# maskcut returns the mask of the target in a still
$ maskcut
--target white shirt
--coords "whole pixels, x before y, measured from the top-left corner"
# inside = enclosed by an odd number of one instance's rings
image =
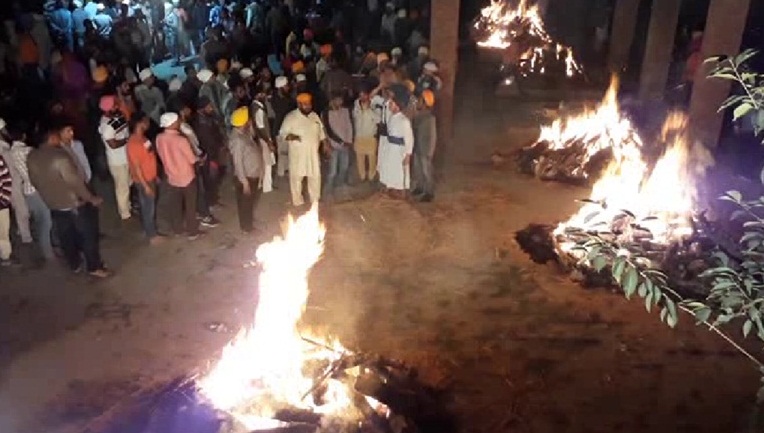
[[[107,142],[112,139],[119,140],[126,140],[129,135],[129,130],[127,121],[121,116],[113,118],[102,116],[98,131],[101,136],[106,150],[106,154],[108,165],[113,166],[120,166],[128,164],[126,149],[124,145],[118,148],[114,149],[109,146]]]
[[[313,112],[306,116],[299,109],[295,109],[286,116],[280,130],[280,136],[285,137],[292,134],[300,137],[300,141],[294,140],[288,141],[289,149],[289,169],[291,176],[302,177],[320,177],[321,169],[319,154],[320,143],[326,138],[323,125],[319,116]]]

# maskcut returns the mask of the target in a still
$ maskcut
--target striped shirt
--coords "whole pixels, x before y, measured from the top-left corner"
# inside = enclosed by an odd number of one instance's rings
[[[11,204],[12,184],[11,176],[9,167],[6,162],[4,158],[0,155],[0,209],[5,209],[9,208]]]

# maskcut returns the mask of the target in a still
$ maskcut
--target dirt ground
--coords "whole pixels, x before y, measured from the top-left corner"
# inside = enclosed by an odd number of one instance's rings
[[[416,205],[375,197],[321,208],[328,230],[326,254],[311,276],[312,289],[305,324],[337,335],[347,347],[402,359],[418,367],[428,381],[449,387],[462,432],[740,432],[759,383],[756,371],[723,342],[683,317],[677,330],[670,330],[637,301],[629,302],[618,294],[582,289],[550,267],[533,264],[513,243],[513,232],[532,222],[550,222],[565,218],[575,210],[574,198],[585,197],[588,191],[529,179],[514,172],[510,164],[494,167],[489,161],[493,150],[505,152],[525,143],[536,134],[532,105],[500,107],[486,98],[478,81],[460,85],[461,97],[456,139],[440,153],[438,195],[434,204]],[[265,197],[257,215],[263,229],[256,237],[244,238],[237,233],[232,201],[219,213],[225,224],[200,241],[175,240],[155,249],[143,245],[137,226],[105,225],[104,256],[117,275],[106,282],[93,282],[53,266],[41,271],[0,271],[0,431],[10,433],[78,433],[95,418],[142,389],[206,367],[232,335],[208,330],[209,323],[221,322],[234,331],[251,320],[256,298],[256,271],[244,267],[258,245],[278,233],[280,221],[288,210],[285,183],[278,191]]]

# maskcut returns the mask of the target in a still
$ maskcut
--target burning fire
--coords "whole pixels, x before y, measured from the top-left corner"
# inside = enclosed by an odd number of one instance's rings
[[[252,327],[241,331],[225,349],[213,369],[198,382],[201,391],[217,408],[227,412],[250,429],[279,427],[273,417],[278,410],[288,408],[308,409],[316,413],[344,417],[354,416],[351,398],[346,384],[331,378],[325,381],[326,390],[319,403],[312,396],[316,374],[310,374],[310,370],[325,368],[348,352],[337,342],[329,342],[313,337],[309,340],[298,332],[298,325],[304,311],[309,293],[307,278],[310,270],[322,255],[325,230],[318,217],[318,210],[315,205],[309,212],[295,220],[290,216],[284,236],[275,238],[270,242],[259,247],[255,255],[262,268],[259,277],[259,299]]]
[[[521,72],[525,75],[532,73],[546,73],[546,60],[552,56],[557,61],[564,61],[566,76],[571,77],[582,72],[581,67],[575,59],[572,48],[555,42],[546,30],[537,5],[529,5],[528,0],[520,0],[516,7],[512,7],[509,0],[491,0],[491,4],[482,10],[474,25],[474,29],[480,36],[477,44],[481,47],[505,50],[518,58]]]
[[[612,149],[614,160],[621,164],[631,161],[640,160],[643,146],[641,138],[631,123],[620,111],[617,97],[619,85],[619,79],[614,76],[603,100],[599,106],[592,111],[588,110],[581,114],[571,118],[556,119],[551,125],[542,127],[538,142],[547,142],[552,150],[566,148],[583,142],[585,154],[581,162],[582,167],[596,155],[603,150]]]
[[[575,241],[564,235],[570,228],[614,236],[619,240],[625,242],[643,239],[659,244],[667,244],[690,234],[692,230],[691,220],[697,197],[696,181],[712,163],[710,153],[700,145],[691,145],[687,133],[687,117],[683,113],[675,112],[669,115],[664,124],[661,138],[666,147],[662,155],[652,167],[646,159],[636,141],[617,141],[624,136],[622,127],[613,128],[620,134],[611,137],[615,157],[601,178],[594,184],[590,198],[568,221],[559,225],[555,231],[561,250],[571,254]],[[585,129],[580,119],[568,120],[568,128]],[[615,123],[612,118],[604,117],[601,121]],[[636,132],[630,131],[628,136],[637,137]],[[590,122],[589,118],[585,116],[583,123]]]

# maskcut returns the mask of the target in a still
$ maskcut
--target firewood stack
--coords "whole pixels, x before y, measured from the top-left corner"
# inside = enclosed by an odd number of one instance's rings
[[[519,171],[525,174],[532,175],[544,181],[555,181],[584,186],[589,185],[597,179],[612,158],[612,150],[606,149],[598,152],[591,158],[587,158],[586,143],[580,141],[568,143],[562,148],[553,148],[549,142],[541,141],[522,148],[516,153],[516,161]]]

